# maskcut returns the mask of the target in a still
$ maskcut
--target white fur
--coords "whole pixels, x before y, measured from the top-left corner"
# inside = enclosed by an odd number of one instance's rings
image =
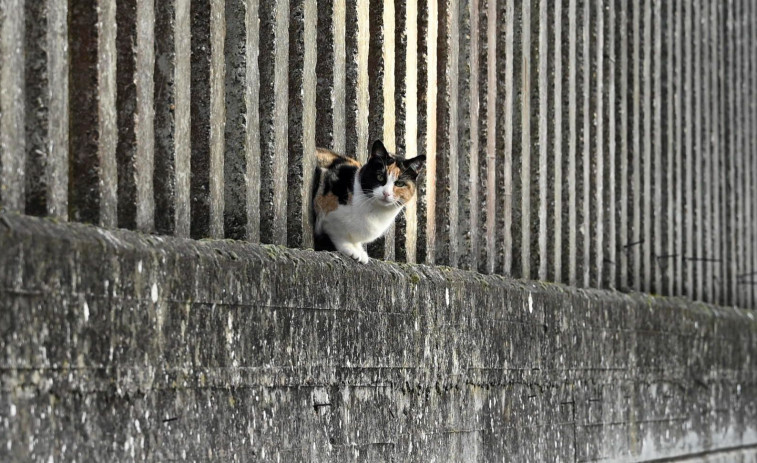
[[[395,177],[391,174],[384,185],[373,189],[373,197],[367,195],[362,191],[358,173],[355,177],[353,188],[353,195],[351,203],[347,205],[340,204],[335,210],[317,218],[315,228],[316,233],[327,233],[338,251],[363,263],[367,263],[369,259],[363,245],[375,240],[384,234],[391,225],[402,208],[393,193]]]

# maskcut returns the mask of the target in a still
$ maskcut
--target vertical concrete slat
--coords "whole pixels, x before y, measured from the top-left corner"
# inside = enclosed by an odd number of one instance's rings
[[[426,161],[425,202],[422,209],[422,213],[425,217],[425,238],[424,242],[425,250],[425,262],[429,264],[435,264],[436,248],[436,205],[437,153],[437,108],[438,88],[437,84],[438,68],[438,59],[436,51],[438,36],[439,14],[437,0],[425,0],[427,8],[423,9],[419,8],[419,30],[427,29],[424,45],[425,53],[425,59],[421,60],[425,66],[425,72],[426,76],[424,90],[426,104],[425,111],[425,133]],[[423,85],[419,83],[419,92]]]
[[[504,93],[503,104],[497,104],[504,116],[496,118],[503,121],[503,153],[502,174],[503,184],[502,199],[502,217],[501,222],[503,231],[500,242],[502,249],[502,263],[501,272],[506,275],[512,275],[513,265],[513,173],[514,127],[515,113],[513,92],[515,59],[514,52],[515,33],[514,2],[499,2],[502,20],[499,25],[505,29],[500,31],[499,38],[504,37],[504,46],[502,52],[498,54],[499,61],[504,63],[497,68],[504,78],[497,78],[504,83],[498,87],[497,93],[498,97]]]
[[[260,73],[260,85],[261,163],[261,242],[286,245],[287,235],[288,141],[288,116],[289,22],[290,5],[288,0],[260,3],[260,52],[258,62]]]
[[[0,132],[0,207],[8,211],[24,212],[25,206],[25,174],[26,160],[24,74],[25,68],[24,44],[25,30],[25,2],[21,0],[6,0],[0,7],[0,62]]]
[[[481,219],[485,214],[485,207],[480,200],[482,189],[480,183],[479,168],[481,164],[479,138],[481,121],[480,98],[480,74],[481,68],[479,50],[480,45],[479,0],[470,0],[466,8],[465,1],[462,8],[461,51],[460,61],[461,67],[461,110],[465,117],[460,131],[463,145],[460,181],[462,189],[467,189],[467,195],[463,194],[463,201],[460,205],[460,228],[459,232],[462,242],[461,267],[470,270],[479,270],[479,241],[482,228]],[[463,91],[467,86],[468,93],[464,96]],[[465,62],[470,63],[467,73]]]
[[[459,4],[457,0],[442,0],[439,4],[439,22],[440,28],[437,43],[437,76],[438,80],[437,107],[437,132],[436,136],[437,156],[436,202],[439,213],[436,214],[436,224],[437,242],[435,248],[435,263],[443,265],[456,266],[458,262],[458,174],[458,96],[458,91],[459,23]]]
[[[694,131],[694,71],[693,4],[686,2],[684,10],[684,88],[684,163],[684,218],[685,254],[684,279],[685,294],[690,298],[695,298],[694,277],[696,263],[693,259],[696,253],[694,231],[694,184],[693,180],[695,151],[693,129]]]
[[[553,180],[553,214],[552,231],[553,235],[552,266],[552,279],[556,282],[563,282],[563,256],[565,255],[563,241],[563,213],[567,209],[563,207],[563,196],[566,189],[563,183],[563,164],[566,157],[563,153],[563,141],[566,132],[563,126],[563,112],[567,105],[563,105],[563,63],[565,48],[563,42],[563,0],[554,1],[553,20],[553,26],[554,52],[552,56],[553,62],[553,102],[554,106],[552,138],[553,160],[554,169]]]
[[[419,82],[419,67],[418,0],[404,0],[405,7],[404,16],[404,32],[405,65],[404,86],[405,92],[404,105],[405,109],[404,130],[404,139],[405,151],[408,158],[420,155],[419,146],[419,114],[420,110],[418,86]],[[416,198],[407,205],[405,215],[404,260],[409,263],[418,263],[418,246],[419,228],[418,205],[421,200],[420,195],[420,185],[417,185]],[[422,178],[418,178],[418,183],[422,183]],[[404,14],[398,10],[398,16]]]
[[[68,218],[68,54],[68,7],[67,2],[48,1],[28,1],[24,3],[24,32],[25,38],[24,83],[25,143],[26,158],[24,170],[25,184],[25,213],[42,216],[47,215],[63,220]]]
[[[664,82],[666,89],[666,97],[665,110],[663,118],[667,122],[664,127],[666,148],[665,153],[666,158],[665,169],[665,222],[666,244],[664,256],[657,256],[658,264],[664,274],[663,278],[665,286],[664,294],[669,295],[675,294],[675,263],[674,256],[676,251],[675,244],[675,197],[674,182],[676,166],[675,162],[676,138],[675,119],[676,115],[675,96],[677,89],[677,83],[675,77],[675,64],[677,57],[675,53],[675,46],[676,40],[674,24],[676,11],[674,1],[666,2],[663,12],[665,18],[662,22],[667,25],[663,29],[663,33],[665,45],[663,61],[666,65]]]
[[[652,207],[652,174],[654,157],[653,150],[652,109],[653,102],[652,87],[652,0],[646,0],[643,4],[643,20],[641,38],[642,69],[641,73],[642,85],[641,93],[642,97],[641,120],[642,134],[640,158],[641,157],[642,180],[641,201],[641,239],[643,243],[639,246],[642,254],[641,267],[641,282],[640,289],[646,292],[651,291],[654,271],[651,258],[656,245],[656,237],[652,235],[652,223],[654,219]]]
[[[117,222],[117,193],[116,143],[117,138],[116,115],[116,8],[114,0],[103,0],[96,4],[84,1],[72,0],[69,4],[69,44],[71,64],[69,71],[70,84],[68,89],[71,109],[69,124],[70,179],[69,194],[69,218],[76,221],[93,223],[106,227],[115,227]]]
[[[757,65],[757,46],[748,46],[750,53],[750,75],[749,85],[750,90],[749,105],[750,114],[751,146],[750,163],[751,179],[749,196],[750,202],[751,231],[749,238],[751,242],[751,248],[749,268],[748,273],[752,276],[744,278],[750,281],[751,297],[751,303],[750,308],[755,308],[757,304],[757,287],[754,283],[757,270],[757,243],[753,240],[757,239],[757,100]],[[750,3],[749,20],[749,44],[754,44],[757,39],[757,5]]]
[[[191,167],[191,236],[195,238],[211,237],[223,238],[223,229],[224,187],[223,188],[224,166],[225,98],[224,90],[225,72],[225,56],[224,52],[225,26],[223,3],[204,0],[192,0],[191,5],[191,43],[192,51],[191,74],[191,132],[192,144]]]
[[[659,258],[664,255],[665,239],[663,233],[663,199],[662,195],[663,179],[663,153],[662,112],[664,101],[662,91],[662,75],[664,68],[662,58],[662,9],[660,0],[652,0],[650,16],[650,26],[652,30],[650,37],[652,42],[651,73],[652,111],[650,115],[651,119],[652,156],[651,169],[652,194],[651,203],[651,235],[653,239],[653,246],[649,247],[650,256],[649,263],[651,273],[650,290],[658,294],[664,294],[662,283],[663,271],[659,264]]]
[[[738,122],[735,109],[737,104],[735,86],[736,47],[734,7],[733,0],[728,0],[724,6],[727,11],[725,19],[726,53],[724,69],[725,74],[724,91],[727,98],[727,117],[726,121],[727,147],[725,153],[726,180],[724,184],[727,207],[724,208],[726,220],[725,233],[727,237],[725,241],[724,259],[726,260],[725,273],[725,286],[727,290],[726,305],[738,304],[736,280],[738,256],[736,255],[737,225],[737,217],[735,205],[738,200],[735,181],[737,175],[735,161],[738,148],[737,138],[738,132]]]
[[[607,89],[605,99],[605,112],[607,119],[607,127],[605,140],[608,150],[605,172],[607,183],[605,198],[606,203],[604,236],[607,244],[603,247],[607,253],[604,259],[606,269],[603,287],[616,288],[618,283],[617,276],[618,269],[617,238],[617,207],[616,203],[617,197],[617,125],[616,60],[616,17],[615,2],[610,1],[606,7],[606,17],[605,24],[607,40],[605,51],[605,62]]]
[[[568,56],[568,106],[569,110],[568,119],[568,130],[569,134],[568,145],[568,227],[568,242],[569,254],[567,283],[574,287],[578,282],[577,270],[578,250],[577,236],[578,232],[577,193],[578,184],[577,175],[578,137],[577,86],[577,53],[578,49],[577,14],[577,0],[569,0],[567,15],[569,23],[568,38],[568,45],[569,49]]]
[[[532,14],[531,0],[522,0],[520,28],[521,36],[521,55],[520,96],[521,143],[520,148],[520,221],[520,267],[519,278],[531,279],[531,256],[532,252],[531,233],[531,181],[532,177],[531,154],[531,149],[533,141],[531,129],[532,121],[532,83],[531,79],[533,66],[532,59],[533,54],[531,33],[532,27]]]
[[[425,173],[418,183],[416,207],[417,222],[416,235],[416,263],[428,262],[428,251],[430,226],[429,217],[429,206],[434,199],[429,193],[428,187],[432,188],[435,181],[431,181],[435,174],[435,161],[432,162],[429,146],[431,139],[429,135],[429,127],[431,115],[428,111],[433,101],[429,97],[430,80],[429,75],[432,69],[429,64],[431,57],[429,51],[430,35],[433,24],[429,23],[430,5],[427,0],[417,0],[416,12],[417,42],[417,84],[416,88],[417,96],[417,155],[427,155]]]
[[[337,14],[334,0],[317,1],[317,48],[316,73],[317,80],[316,85],[316,109],[315,140],[316,146],[330,149],[334,149],[335,108],[333,103],[336,97],[335,90],[336,45],[337,38],[335,34],[336,18]],[[343,45],[344,34],[341,38]],[[343,155],[343,150],[338,152]]]
[[[190,231],[190,96],[190,27],[189,2],[184,0],[156,2],[155,17],[155,28],[162,32],[155,37],[154,99],[155,104],[154,125],[154,140],[155,160],[154,169],[155,229],[161,233],[187,237]]]
[[[604,101],[605,88],[604,57],[605,38],[603,0],[597,0],[595,18],[593,27],[595,40],[595,61],[592,66],[595,84],[593,118],[595,119],[593,135],[594,145],[593,156],[594,183],[592,187],[594,191],[594,197],[592,206],[593,212],[591,216],[594,221],[594,235],[592,247],[593,261],[592,280],[590,284],[596,287],[602,287],[605,256],[604,229],[604,201],[605,187],[604,183],[605,167],[605,124]]]
[[[118,1],[116,8],[117,33],[116,38],[117,57],[116,76],[116,101],[118,136],[116,151],[118,190],[118,223],[120,227],[134,229],[149,233],[155,229],[155,205],[153,183],[154,157],[154,78],[155,56],[154,33],[155,14],[154,3],[150,0]]]
[[[631,186],[629,195],[632,212],[632,222],[629,242],[625,245],[631,256],[631,287],[637,290],[642,290],[641,274],[642,270],[642,249],[645,245],[643,232],[641,228],[642,220],[641,215],[642,159],[642,134],[643,126],[641,122],[642,76],[643,69],[642,64],[643,60],[641,34],[643,30],[641,24],[641,16],[643,12],[641,0],[633,0],[631,32],[632,38],[632,53],[631,57],[633,78],[631,104],[631,112],[632,116],[631,133],[632,144],[631,153]]]
[[[395,55],[396,46],[395,37],[395,0],[384,0],[382,22],[383,26],[381,49],[383,61],[383,81],[381,85],[383,103],[382,128],[382,138],[390,152],[397,152],[398,146],[396,134],[396,120],[397,122],[395,95],[396,74]],[[395,224],[391,224],[384,237],[383,257],[387,260],[395,260]]]
[[[714,260],[712,278],[712,301],[717,304],[721,304],[722,288],[722,257],[720,244],[723,240],[721,233],[721,157],[722,153],[721,146],[722,135],[721,128],[721,98],[720,93],[719,62],[721,54],[720,37],[719,31],[720,27],[718,13],[720,0],[709,0],[710,29],[711,39],[710,43],[711,59],[709,70],[711,86],[712,135],[710,139],[712,163],[711,177],[712,187],[712,217],[713,225],[711,246]]]
[[[371,11],[371,0],[357,0],[357,40],[356,45],[357,49],[356,56],[357,60],[355,89],[356,93],[356,103],[354,120],[355,134],[354,154],[359,161],[364,162],[368,159],[369,152],[370,124],[371,110],[370,89],[371,79],[377,78],[369,73],[371,36],[371,13],[376,13]],[[374,116],[381,113],[373,112]]]
[[[523,89],[524,75],[530,71],[530,63],[524,63],[523,22],[523,9],[528,6],[520,2],[512,8],[512,51],[509,55],[512,61],[506,72],[512,72],[512,77],[509,84],[505,84],[506,88],[511,88],[510,97],[508,105],[508,94],[505,95],[505,112],[511,112],[511,120],[506,120],[505,143],[506,154],[505,193],[510,199],[506,216],[510,226],[510,242],[509,271],[511,275],[520,278],[524,276],[522,259],[524,255],[530,254],[530,250],[524,250],[523,239],[524,231],[522,230],[523,220],[523,177],[522,170],[524,166],[523,160],[524,152],[522,145],[525,136],[523,129]],[[530,124],[530,117],[526,123]],[[528,139],[530,144],[530,131]]]
[[[225,81],[224,88],[226,119],[224,128],[223,183],[224,194],[223,219],[224,238],[245,239],[255,242],[259,241],[260,154],[258,106],[259,77],[257,64],[259,35],[258,28],[258,0],[229,0],[225,6],[226,30],[225,46]]]
[[[702,297],[702,288],[704,283],[703,272],[708,258],[705,254],[703,244],[704,224],[702,219],[703,203],[702,189],[703,177],[701,168],[702,164],[703,149],[701,136],[702,132],[702,48],[701,35],[702,29],[701,0],[693,0],[693,29],[692,34],[694,55],[693,84],[692,90],[694,99],[692,144],[693,152],[693,180],[692,185],[694,189],[692,193],[693,198],[692,219],[694,238],[694,260],[692,268],[693,272],[693,297],[699,301]]]
[[[619,119],[619,126],[617,134],[619,150],[618,173],[619,183],[618,192],[619,200],[618,215],[619,233],[617,241],[617,254],[620,262],[618,282],[619,288],[624,290],[629,287],[629,276],[630,272],[628,244],[630,240],[629,224],[629,183],[628,174],[630,158],[629,147],[629,130],[628,103],[630,94],[628,80],[629,76],[628,57],[629,44],[628,37],[628,8],[625,2],[615,2],[618,7],[617,18],[618,39],[617,44],[617,60],[616,65],[619,78],[618,101]]]
[[[346,90],[346,71],[347,67],[346,56],[346,15],[347,9],[346,0],[333,0],[333,64],[333,92],[332,99],[333,123],[333,148],[337,153],[344,154],[348,153],[346,146],[346,104],[345,100]],[[319,32],[319,47],[322,40]],[[321,62],[320,51],[318,61]],[[319,27],[321,23],[319,18]]]
[[[137,43],[136,62],[136,103],[137,111],[135,124],[136,128],[136,155],[135,164],[137,209],[136,214],[136,228],[140,231],[149,233],[155,230],[154,168],[154,148],[155,144],[154,123],[155,114],[154,85],[155,51],[155,7],[154,0],[139,0],[137,4],[137,13],[136,36]]]
[[[742,4],[740,16],[742,25],[741,38],[742,45],[741,50],[743,62],[742,72],[743,78],[743,93],[741,101],[744,127],[743,134],[743,161],[744,189],[742,198],[744,223],[743,228],[744,244],[742,252],[742,269],[739,277],[744,307],[752,307],[752,286],[746,276],[752,272],[751,258],[752,248],[751,187],[752,180],[751,161],[753,155],[753,141],[751,135],[751,107],[750,76],[753,71],[750,59],[750,55],[753,42],[750,41],[750,1],[746,0]]]
[[[549,113],[548,61],[550,57],[548,41],[549,36],[548,9],[546,2],[540,1],[538,12],[539,35],[538,44],[538,97],[539,101],[538,118],[539,163],[538,168],[538,214],[539,218],[538,239],[538,279],[547,281],[548,275],[548,264],[549,260],[548,249],[549,234],[548,213],[549,196],[548,182],[550,178],[548,163],[549,146],[548,141],[549,132],[548,127],[549,122],[552,118]]]
[[[701,177],[702,191],[701,195],[702,201],[701,221],[702,225],[700,229],[703,250],[702,254],[707,257],[701,277],[702,283],[701,291],[703,300],[712,302],[713,272],[716,263],[712,243],[713,235],[712,231],[714,222],[712,214],[712,161],[711,140],[713,136],[713,131],[710,105],[711,89],[711,82],[710,78],[711,66],[710,44],[712,40],[710,29],[709,0],[702,0],[700,7],[700,19],[702,27],[701,40],[702,63],[701,74],[702,84],[700,89],[702,101],[702,130],[699,135],[701,139],[702,152],[702,173]]]
[[[288,135],[287,200],[287,245],[291,247],[312,247],[312,227],[310,223],[310,198],[315,167],[316,68],[317,52],[316,34],[317,22],[317,5],[313,2],[298,0],[291,0],[288,24],[289,47],[288,54]]]
[[[592,76],[591,33],[592,21],[591,0],[583,0],[582,21],[582,45],[581,62],[582,66],[581,93],[582,100],[581,117],[583,124],[581,130],[581,154],[580,163],[582,172],[580,182],[580,187],[582,191],[580,214],[581,229],[583,233],[580,246],[581,250],[580,257],[580,270],[581,274],[580,285],[584,287],[590,287],[591,263],[591,180],[592,156],[592,138],[593,134],[592,125],[592,94],[591,90]]]
[[[684,167],[683,169],[684,151],[683,141],[684,133],[684,95],[685,89],[683,79],[684,62],[683,47],[684,40],[683,33],[684,14],[682,0],[677,0],[676,4],[675,27],[675,54],[676,58],[675,75],[676,88],[675,103],[675,130],[676,134],[675,159],[675,187],[674,191],[675,199],[675,256],[674,260],[675,288],[674,295],[684,295],[684,267],[685,263],[683,205]]]

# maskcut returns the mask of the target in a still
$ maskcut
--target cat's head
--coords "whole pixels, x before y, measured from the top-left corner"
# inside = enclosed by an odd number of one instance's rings
[[[400,207],[407,203],[415,196],[417,189],[416,182],[425,165],[425,156],[418,156],[407,160],[389,153],[381,141],[377,140],[372,145],[371,154],[367,162],[361,170],[360,181],[363,192],[370,197],[375,199],[378,204],[388,207]]]

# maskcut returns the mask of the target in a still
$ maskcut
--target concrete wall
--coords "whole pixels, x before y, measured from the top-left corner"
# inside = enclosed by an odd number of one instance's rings
[[[429,167],[417,201],[371,252],[373,256],[588,287],[630,289],[743,307],[755,307],[757,263],[757,155],[757,7],[749,0],[326,0],[315,2],[302,0],[5,0],[0,9],[0,208],[31,214],[177,236],[229,238],[310,248],[309,197],[316,143],[362,159],[374,137],[404,155],[428,155]]]
[[[159,237],[6,214],[0,217],[0,461],[115,461],[184,459],[202,461],[360,462],[629,461],[677,461],[757,461],[757,322],[751,312],[672,299],[527,282],[442,267],[374,262],[361,266],[335,255],[229,241],[200,241]]]

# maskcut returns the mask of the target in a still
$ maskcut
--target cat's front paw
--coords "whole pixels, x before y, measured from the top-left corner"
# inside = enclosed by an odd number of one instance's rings
[[[363,264],[367,264],[370,260],[370,258],[365,250],[361,249],[360,249],[356,256],[352,256],[355,260]]]

